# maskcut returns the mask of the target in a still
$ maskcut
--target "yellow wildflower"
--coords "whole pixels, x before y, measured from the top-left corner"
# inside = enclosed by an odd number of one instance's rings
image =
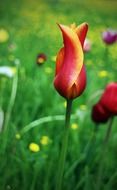
[[[43,145],[48,145],[50,142],[50,140],[48,136],[42,136],[40,140],[40,143]]]
[[[78,124],[76,123],[72,123],[71,125],[71,129],[75,130],[78,129]]]
[[[33,152],[39,152],[40,150],[40,146],[38,144],[34,143],[30,143],[29,146],[29,150]]]
[[[18,132],[15,136],[17,140],[18,138],[18,140],[21,139],[21,136]]]
[[[104,70],[98,72],[98,76],[101,78],[107,77],[109,75],[108,71]]]
[[[86,105],[80,105],[80,109],[84,111],[88,108],[87,107]]]
[[[0,29],[0,43],[4,43],[5,42],[9,39],[9,35],[7,31],[4,29]]]

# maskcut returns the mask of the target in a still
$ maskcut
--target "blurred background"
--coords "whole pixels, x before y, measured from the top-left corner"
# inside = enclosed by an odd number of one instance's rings
[[[58,162],[61,140],[64,124],[64,115],[66,106],[65,99],[59,96],[53,86],[55,63],[57,53],[62,46],[62,37],[58,27],[57,23],[68,25],[75,23],[78,25],[84,22],[89,23],[89,29],[87,37],[87,41],[84,48],[86,71],[87,69],[87,86],[85,91],[82,96],[76,99],[73,104],[70,134],[67,159],[65,169],[63,189],[72,190],[96,190],[96,179],[100,162],[100,152],[102,144],[107,128],[108,123],[98,125],[98,130],[94,136],[95,141],[94,145],[90,145],[96,123],[92,122],[91,113],[92,107],[99,99],[105,87],[108,83],[117,81],[117,44],[114,42],[109,44],[105,42],[102,34],[109,29],[114,32],[117,27],[117,1],[115,0],[59,0],[4,0],[0,0],[0,132],[0,142],[1,146],[0,151],[0,190],[17,190],[21,189],[28,190],[54,190],[56,171],[56,162]],[[115,190],[117,186],[117,165],[116,161],[117,149],[117,118],[115,118],[113,124],[113,128],[109,143],[109,150],[104,161],[105,167],[102,182],[102,189],[109,190]],[[81,160],[86,150],[91,150],[85,160]]]

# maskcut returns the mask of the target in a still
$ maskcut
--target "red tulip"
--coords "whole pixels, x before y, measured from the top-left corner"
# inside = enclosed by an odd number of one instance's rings
[[[110,113],[105,109],[104,108],[100,103],[98,103],[94,105],[92,109],[92,113],[91,117],[92,115],[92,120],[96,123],[106,123],[110,117]]]
[[[64,47],[60,49],[60,50],[57,56],[56,65],[56,70],[54,82],[54,85],[59,94],[64,97],[68,99],[73,99],[81,95],[85,88],[86,84],[86,75],[85,68],[83,64],[83,46],[86,35],[88,28],[88,26],[85,22],[78,27],[76,28],[71,28],[67,26],[63,25],[59,25],[60,28],[62,32],[63,38]]]
[[[112,115],[117,115],[117,82],[113,82],[113,83],[108,84],[100,100],[100,102],[104,108],[108,110],[110,112],[111,112]]]

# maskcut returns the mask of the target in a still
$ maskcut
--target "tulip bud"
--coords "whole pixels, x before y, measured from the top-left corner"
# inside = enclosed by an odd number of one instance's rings
[[[117,32],[113,30],[106,30],[108,31],[104,31],[102,34],[102,38],[104,42],[108,45],[110,45],[116,42],[117,40]]]
[[[92,119],[95,123],[106,123],[108,120],[110,116],[110,113],[105,109],[104,108],[100,103],[98,103],[93,106],[91,115]]]
[[[112,115],[117,115],[117,82],[113,82],[113,83],[108,84],[100,100],[100,102],[103,106],[103,107],[109,111]]]
[[[57,56],[56,63],[56,70],[54,82],[54,85],[59,94],[67,99],[73,99],[81,95],[85,88],[86,84],[86,74],[85,67],[83,64],[83,46],[86,35],[88,29],[88,25],[85,23],[83,23],[83,24],[76,28],[75,27],[75,26],[70,28],[70,27],[63,25],[59,25],[60,28],[63,36],[63,39],[64,47],[60,49],[60,50]]]

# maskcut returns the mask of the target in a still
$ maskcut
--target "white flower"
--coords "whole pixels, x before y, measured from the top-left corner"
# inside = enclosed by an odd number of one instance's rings
[[[4,66],[0,66],[0,75],[4,75],[11,78],[15,75],[16,71],[16,68],[14,67]]]

